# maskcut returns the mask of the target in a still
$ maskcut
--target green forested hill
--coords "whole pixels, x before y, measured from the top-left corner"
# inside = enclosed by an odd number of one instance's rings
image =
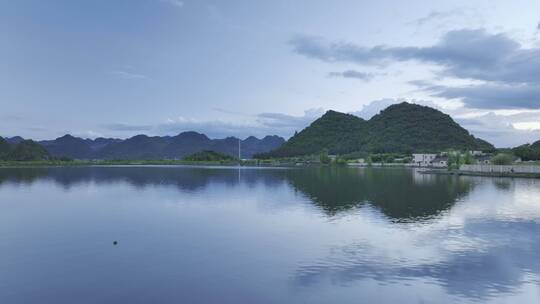
[[[47,150],[37,143],[31,140],[25,140],[13,146],[7,146],[8,148],[7,152],[0,152],[0,160],[21,161],[27,161],[46,160],[50,159],[50,155]],[[4,145],[2,144],[0,139],[0,146],[3,146],[0,149],[5,149]]]
[[[318,153],[325,147],[336,153],[346,153],[352,150],[360,149],[365,141],[367,128],[366,121],[353,115],[332,111],[328,111],[323,116],[316,120],[308,127],[296,134],[283,145],[269,154],[273,157],[283,157],[295,155],[304,155]]]
[[[516,156],[521,158],[524,161],[536,161],[540,160],[540,141],[537,141],[531,144],[526,144],[513,148],[512,151]]]
[[[455,122],[450,116],[430,107],[406,103],[402,103],[390,106],[369,120],[369,134],[367,150],[375,152],[427,152],[431,151],[436,152],[450,149],[471,150],[491,150],[495,148],[492,145],[471,135],[468,131]]]
[[[299,133],[295,135],[279,148],[260,157],[280,157],[304,155],[317,153],[324,149],[328,149],[331,154],[341,154],[356,151],[361,151],[382,153],[399,152],[403,153],[437,151],[452,149],[487,150],[494,150],[493,146],[485,141],[476,138],[458,124],[448,115],[429,107],[406,103],[401,103],[389,107],[367,121],[352,115],[333,111],[329,111]]]

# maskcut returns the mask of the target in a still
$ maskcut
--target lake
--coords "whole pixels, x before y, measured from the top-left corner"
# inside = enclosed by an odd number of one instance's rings
[[[247,168],[162,166],[155,167],[0,168],[0,303],[349,303],[540,303],[540,180],[424,175],[410,169],[358,168]]]

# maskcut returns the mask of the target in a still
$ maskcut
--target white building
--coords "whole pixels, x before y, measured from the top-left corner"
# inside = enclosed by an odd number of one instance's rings
[[[437,157],[437,154],[413,154],[413,163],[418,166],[426,166],[424,167],[430,166],[432,161]]]

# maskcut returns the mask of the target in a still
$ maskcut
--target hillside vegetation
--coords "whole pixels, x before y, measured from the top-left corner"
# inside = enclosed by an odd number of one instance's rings
[[[284,157],[298,155],[305,155],[318,153],[325,148],[329,149],[334,153],[345,153],[362,147],[363,142],[367,129],[366,121],[360,118],[350,114],[341,113],[334,111],[328,111],[320,118],[316,120],[309,126],[288,140],[286,143],[276,150],[270,153],[273,157]]]
[[[527,144],[519,146],[513,149],[512,150],[512,151],[516,156],[521,158],[524,161],[536,161],[540,160],[540,141],[537,141],[532,144]]]
[[[32,161],[49,160],[51,157],[47,150],[37,143],[31,140],[24,140],[16,144],[9,144],[4,138],[0,137],[0,160],[5,161]]]
[[[357,151],[363,151],[373,153],[400,153],[423,152],[434,152],[452,149],[492,151],[495,149],[493,145],[483,140],[476,138],[453,120],[450,116],[432,108],[404,102],[388,107],[379,114],[367,121],[352,115],[333,111],[329,111],[306,128],[294,136],[279,148],[269,153],[257,155],[262,158],[277,157],[288,157],[314,154],[326,149],[332,154],[342,154]]]

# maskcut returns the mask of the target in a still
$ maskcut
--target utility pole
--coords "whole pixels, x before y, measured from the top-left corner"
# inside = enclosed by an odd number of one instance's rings
[[[238,158],[240,162],[241,159],[241,140],[239,137],[238,142]]]

